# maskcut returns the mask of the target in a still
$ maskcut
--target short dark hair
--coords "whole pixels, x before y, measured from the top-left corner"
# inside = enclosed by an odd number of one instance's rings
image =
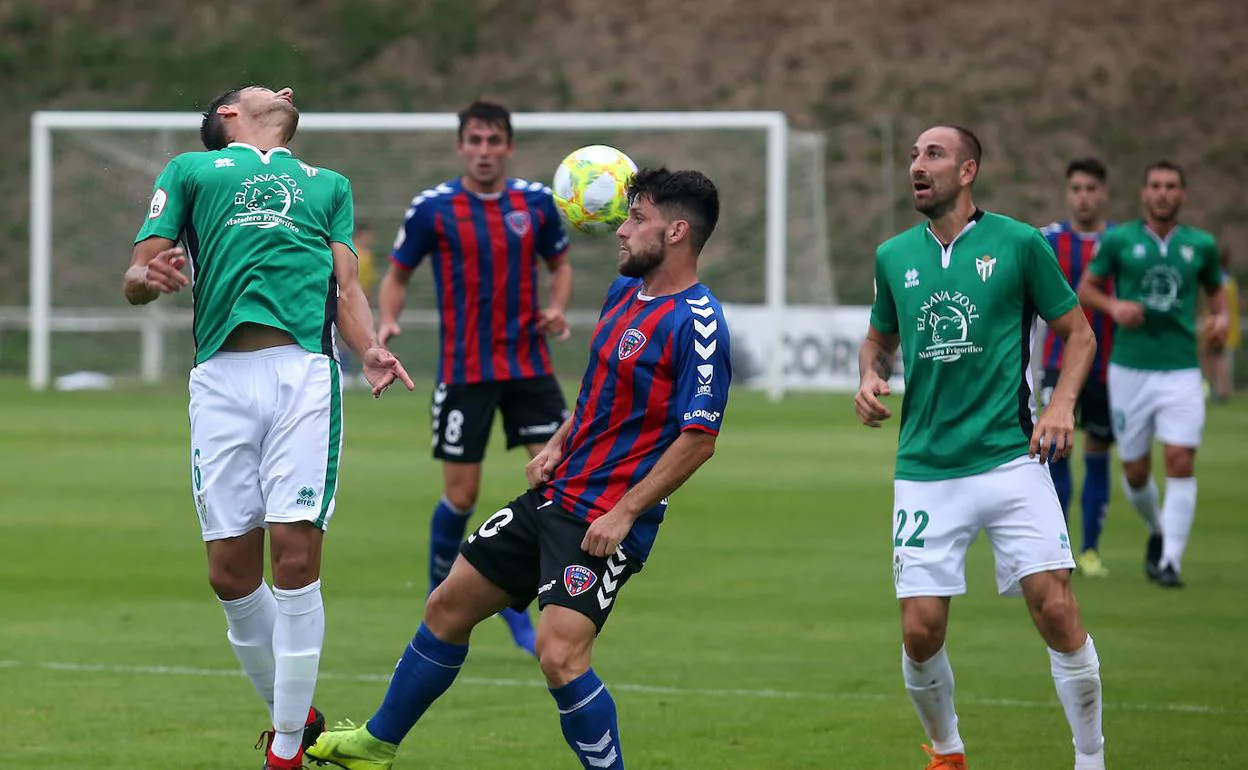
[[[696,254],[700,252],[716,227],[719,216],[720,206],[717,189],[711,180],[701,172],[693,170],[670,171],[665,167],[640,169],[631,179],[628,188],[628,199],[631,205],[638,197],[644,197],[654,204],[668,220],[681,219],[688,221],[690,228],[690,240]]]
[[[969,159],[974,160],[978,166],[982,158],[982,145],[979,139],[974,132],[967,128],[959,125],[948,125],[947,127],[955,131],[959,136],[962,147],[962,161]]]
[[[1177,172],[1179,178],[1181,188],[1186,186],[1184,170],[1179,164],[1167,159],[1163,158],[1148,165],[1144,171],[1143,184],[1147,185],[1149,177],[1153,171],[1161,170]]]
[[[1096,157],[1088,156],[1087,157],[1077,158],[1070,161],[1067,166],[1065,175],[1068,180],[1074,173],[1083,173],[1091,176],[1097,179],[1101,184],[1106,184],[1108,177],[1108,170],[1104,163]]]
[[[462,141],[464,132],[469,121],[476,120],[488,125],[500,127],[504,130],[509,144],[513,141],[513,133],[510,111],[502,105],[492,102],[478,100],[474,102],[458,114],[459,126],[457,135],[459,140]]]
[[[207,150],[213,151],[225,148],[231,140],[226,133],[223,116],[218,113],[219,107],[238,103],[242,91],[255,85],[253,84],[244,84],[228,90],[216,97],[202,114],[200,133],[201,141]]]

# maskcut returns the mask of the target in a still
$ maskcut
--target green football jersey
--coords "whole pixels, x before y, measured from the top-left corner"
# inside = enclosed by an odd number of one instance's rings
[[[949,247],[943,247],[925,223],[884,242],[877,250],[875,273],[877,293],[871,315],[871,326],[886,334],[900,334],[905,383],[896,469],[897,479],[925,481],[963,477],[987,471],[1026,454],[1033,425],[1033,406],[1029,359],[1036,315],[1054,320],[1079,305],[1046,239],[1033,227],[999,214],[978,212]]]
[[[1171,370],[1199,368],[1196,334],[1196,308],[1199,283],[1210,290],[1221,285],[1219,251],[1215,238],[1205,231],[1184,225],[1177,225],[1163,241],[1140,220],[1134,220],[1109,229],[1103,237],[1090,269],[1095,276],[1113,279],[1115,295],[1120,299],[1140,302],[1144,307],[1144,323],[1137,328],[1116,327],[1110,362],[1121,366],[1145,370]]]
[[[352,193],[348,179],[337,172],[308,165],[282,147],[263,152],[250,145],[234,143],[219,151],[182,153],[171,160],[156,181],[148,215],[134,242],[155,236],[183,241],[191,265],[196,365],[204,362],[217,352],[231,331],[241,323],[251,322],[283,329],[305,350],[332,355],[332,326],[336,317],[337,293],[330,242],[339,242],[353,248],[354,217]]]

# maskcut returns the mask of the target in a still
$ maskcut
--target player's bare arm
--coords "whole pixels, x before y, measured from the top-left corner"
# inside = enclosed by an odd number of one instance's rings
[[[414,383],[397,358],[381,346],[374,332],[372,313],[358,278],[358,260],[354,252],[345,244],[334,242],[331,246],[334,262],[334,271],[339,290],[337,325],[343,339],[357,357],[361,360],[365,376],[372,387],[373,397],[379,397],[396,379],[403,383],[409,391],[414,389]]]
[[[1204,323],[1206,327],[1205,331],[1209,342],[1215,345],[1225,344],[1230,324],[1230,320],[1225,289],[1223,285],[1218,285],[1217,287],[1206,289],[1207,303],[1207,313]]]
[[[1117,325],[1133,329],[1143,324],[1144,318],[1144,306],[1138,302],[1121,300],[1109,295],[1105,290],[1108,279],[1096,275],[1090,271],[1085,271],[1077,290],[1079,300],[1085,307],[1110,315]]]
[[[1063,341],[1064,351],[1060,373],[1049,403],[1034,426],[1029,447],[1029,457],[1038,457],[1041,463],[1066,457],[1072,452],[1075,428],[1074,409],[1094,361],[1097,348],[1096,338],[1081,307],[1077,306],[1061,316],[1048,322],[1049,327]]]
[[[628,491],[611,510],[591,523],[580,547],[590,555],[605,557],[614,554],[638,517],[643,513],[653,508],[675,491],[700,467],[714,455],[716,436],[701,430],[691,429],[684,431],[663,454],[650,472]]]
[[[123,290],[127,301],[134,305],[146,304],[156,299],[162,294],[174,293],[189,285],[189,278],[182,271],[186,264],[184,251],[168,238],[154,236],[145,239],[135,245],[132,255],[132,261],[124,276]]]
[[[899,342],[899,334],[886,334],[869,325],[866,338],[859,352],[860,387],[855,398],[855,408],[861,422],[869,427],[878,428],[882,420],[891,417],[891,411],[880,401],[880,397],[892,394],[887,381],[892,375],[896,352]]]
[[[526,466],[526,475],[531,489],[549,481],[552,473],[562,458],[562,450],[564,442],[570,430],[572,419],[565,420],[556,432],[543,448]]]
[[[413,270],[391,263],[381,282],[379,290],[379,303],[380,319],[378,335],[379,344],[384,347],[391,338],[401,335],[401,328],[397,320],[405,305],[408,288]]]
[[[548,335],[554,335],[558,341],[566,341],[570,336],[570,328],[567,323],[565,313],[570,300],[572,288],[572,269],[566,254],[548,262],[550,281],[547,306],[541,311],[537,330]]]

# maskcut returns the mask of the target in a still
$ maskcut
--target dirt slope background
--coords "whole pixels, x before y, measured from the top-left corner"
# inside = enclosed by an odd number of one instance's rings
[[[787,0],[708,0],[595,3],[579,0],[271,0],[265,3],[171,3],[130,0],[0,0],[0,78],[4,94],[0,213],[0,305],[25,302],[29,115],[35,109],[184,109],[240,80],[296,85],[304,110],[453,110],[480,94],[504,100],[515,110],[781,109],[797,128],[824,130],[830,139],[825,173],[838,290],[843,301],[862,301],[870,295],[869,259],[887,221],[903,226],[915,220],[906,199],[881,200],[881,118],[893,126],[899,195],[905,196],[903,159],[914,136],[926,123],[952,121],[975,127],[987,146],[980,196],[985,206],[1040,223],[1061,216],[1061,173],[1071,155],[1096,152],[1112,167],[1115,217],[1134,215],[1139,169],[1162,155],[1184,163],[1189,173],[1189,221],[1217,232],[1241,259],[1248,256],[1248,208],[1242,184],[1248,171],[1248,4],[1238,0]],[[128,243],[100,243],[123,264]]]

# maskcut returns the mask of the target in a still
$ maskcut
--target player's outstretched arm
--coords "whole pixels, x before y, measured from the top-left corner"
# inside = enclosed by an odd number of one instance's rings
[[[891,417],[891,411],[880,401],[880,397],[892,394],[887,380],[892,376],[895,357],[899,341],[899,334],[886,334],[872,326],[868,327],[867,334],[859,353],[860,387],[855,398],[855,408],[861,422],[870,427],[879,428],[882,420]]]
[[[1048,405],[1033,428],[1029,449],[1029,456],[1039,458],[1042,463],[1067,457],[1073,448],[1075,426],[1074,409],[1094,361],[1097,348],[1096,339],[1082,307],[1076,306],[1057,318],[1047,321],[1049,327],[1063,342],[1062,363],[1059,376]]]
[[[380,321],[378,333],[378,341],[384,348],[391,338],[402,334],[398,319],[405,305],[408,288],[413,270],[391,263],[381,282],[379,290],[379,307]]]
[[[592,555],[603,557],[612,555],[628,533],[636,519],[678,489],[700,467],[713,456],[717,436],[704,430],[687,429],[673,442],[646,476],[630,489],[610,511],[594,521],[586,532],[581,548]]]
[[[358,278],[358,262],[355,253],[345,244],[334,241],[331,245],[334,262],[334,271],[339,290],[337,326],[342,338],[362,363],[365,376],[372,387],[373,396],[378,397],[397,379],[405,385],[409,391],[414,389],[414,383],[397,358],[378,343],[374,330],[372,313]]]
[[[172,239],[154,236],[142,240],[134,246],[131,264],[124,275],[123,292],[128,302],[133,305],[146,304],[156,299],[163,293],[174,293],[189,284],[189,279],[182,271],[186,264],[185,254]]]

